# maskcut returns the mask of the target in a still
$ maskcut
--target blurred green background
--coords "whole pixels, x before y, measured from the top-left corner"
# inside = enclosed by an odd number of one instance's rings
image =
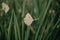
[[[60,40],[60,0],[0,0],[0,40]],[[32,25],[26,25],[24,21],[24,19],[27,13],[29,13],[34,20],[31,24]],[[3,6],[2,8],[2,3],[6,3],[4,4],[8,5],[9,9],[7,13],[5,13],[5,10],[2,10]],[[26,19],[29,20],[27,22],[30,20]]]

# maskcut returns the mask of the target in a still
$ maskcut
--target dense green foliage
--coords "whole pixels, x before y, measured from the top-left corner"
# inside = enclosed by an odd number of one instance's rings
[[[60,29],[60,0],[0,0],[0,40],[60,40],[60,31],[59,33]],[[24,23],[24,19],[27,13],[31,13],[29,14],[31,15],[33,19],[37,19],[38,20],[34,20],[30,26],[28,26]],[[9,11],[6,13],[4,12],[6,11],[2,10],[2,2],[6,3],[9,7]]]

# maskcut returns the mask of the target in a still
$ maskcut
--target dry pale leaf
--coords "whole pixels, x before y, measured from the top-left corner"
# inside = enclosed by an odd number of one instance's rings
[[[6,11],[5,12],[6,14],[9,10],[9,6],[7,4],[3,2],[2,5],[2,10]]]
[[[34,20],[33,19],[29,13],[27,13],[24,19],[25,24],[29,26],[31,25]]]

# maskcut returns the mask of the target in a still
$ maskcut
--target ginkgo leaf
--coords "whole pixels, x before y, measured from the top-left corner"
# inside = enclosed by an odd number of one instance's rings
[[[33,20],[32,16],[28,13],[27,13],[24,19],[25,24],[29,26],[30,25],[31,25],[34,20]]]
[[[5,12],[6,14],[9,10],[9,6],[7,4],[3,2],[2,5],[2,10],[6,11]]]

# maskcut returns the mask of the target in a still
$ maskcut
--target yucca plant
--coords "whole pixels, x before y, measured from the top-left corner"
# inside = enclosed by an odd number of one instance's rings
[[[60,1],[58,0],[1,0],[0,3],[0,40],[60,40],[60,33],[59,35],[60,31],[59,33],[60,29],[60,11],[59,13],[60,9],[60,2],[59,4]]]

